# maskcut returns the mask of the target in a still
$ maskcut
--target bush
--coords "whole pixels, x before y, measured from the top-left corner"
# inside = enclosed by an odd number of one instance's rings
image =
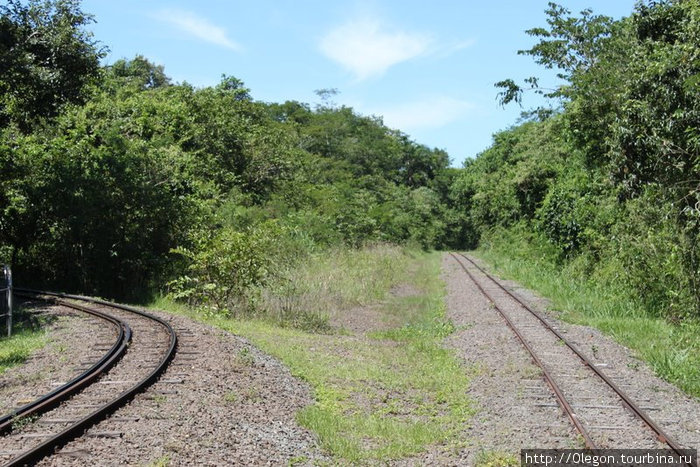
[[[209,311],[228,313],[234,313],[249,306],[250,295],[254,288],[263,284],[269,275],[271,259],[266,252],[273,238],[262,227],[246,232],[239,232],[229,229],[223,229],[196,242],[196,247],[192,249],[181,247],[172,251],[181,255],[187,263],[187,273],[169,283],[170,297],[176,300],[184,300],[191,306],[201,307]]]

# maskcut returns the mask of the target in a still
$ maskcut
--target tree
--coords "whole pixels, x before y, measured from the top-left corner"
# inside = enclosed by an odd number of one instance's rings
[[[583,10],[579,16],[571,16],[571,11],[551,1],[546,9],[548,28],[537,27],[525,31],[529,35],[541,40],[529,50],[519,50],[517,54],[533,56],[535,62],[548,68],[558,70],[557,77],[568,83],[546,92],[539,85],[539,80],[536,76],[525,79],[525,86],[520,86],[511,79],[507,79],[497,82],[495,86],[503,89],[499,94],[499,101],[503,104],[514,102],[520,103],[524,90],[531,90],[549,97],[559,97],[570,98],[572,93],[569,88],[574,77],[583,73],[595,64],[610,37],[613,23],[612,18],[601,15],[594,15],[591,9]]]
[[[109,69],[111,73],[115,78],[123,80],[136,86],[141,89],[152,89],[164,86],[170,85],[170,78],[165,74],[163,65],[155,65],[141,55],[137,55],[134,59],[130,60],[121,59],[115,62]]]
[[[99,76],[99,61],[104,52],[92,38],[92,34],[84,30],[84,26],[91,22],[92,18],[81,11],[77,0],[30,0],[26,3],[16,0],[8,0],[6,4],[0,6],[0,71],[0,127],[5,127],[11,122],[16,124],[24,131],[29,131],[39,119],[55,117],[64,104],[84,102],[85,96],[85,87]]]

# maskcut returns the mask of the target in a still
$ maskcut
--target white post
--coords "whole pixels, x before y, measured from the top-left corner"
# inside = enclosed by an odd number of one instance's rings
[[[12,330],[12,314],[13,310],[12,283],[12,275],[11,270],[9,266],[3,266],[3,275],[5,280],[5,284],[6,288],[1,290],[3,290],[7,293],[7,314],[5,315],[7,318],[7,336],[10,337]]]
[[[7,327],[8,337],[11,337],[12,327],[13,301],[12,278],[12,273],[10,268],[7,265],[6,267],[7,289],[8,287],[7,294],[8,312]]]

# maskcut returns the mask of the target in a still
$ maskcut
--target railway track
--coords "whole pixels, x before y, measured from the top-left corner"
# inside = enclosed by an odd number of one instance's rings
[[[533,309],[504,287],[486,271],[465,255],[450,253],[453,258],[503,319],[529,353],[532,359],[540,369],[551,392],[538,395],[540,400],[535,404],[542,407],[560,407],[577,430],[588,449],[594,450],[616,448],[670,449],[679,454],[684,447],[668,435],[650,416],[648,412],[658,409],[652,405],[653,401],[645,401],[646,406],[638,404],[628,395],[602,370],[606,364],[590,360],[575,344],[571,342],[545,317]]]
[[[165,321],[135,308],[86,297],[15,288],[18,295],[53,301],[61,305],[89,314],[102,320],[114,329],[114,341],[102,344],[93,350],[104,352],[99,359],[79,375],[50,392],[0,418],[0,466],[30,465],[51,454],[59,447],[76,438],[84,435],[103,436],[115,436],[119,433],[90,433],[89,429],[129,401],[132,397],[152,384],[165,369],[175,354],[177,345],[177,336],[173,328]]]

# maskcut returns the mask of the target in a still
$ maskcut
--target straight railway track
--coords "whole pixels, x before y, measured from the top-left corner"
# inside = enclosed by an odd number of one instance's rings
[[[105,352],[89,368],[54,390],[21,407],[17,408],[0,418],[0,465],[7,467],[11,466],[32,465],[73,439],[85,435],[91,427],[107,417],[157,380],[174,356],[177,348],[177,335],[171,325],[163,320],[136,308],[87,297],[16,288],[16,294],[34,299],[48,300],[101,319],[114,329],[114,341],[102,344],[98,350]]]
[[[595,451],[602,449],[622,448],[669,449],[680,455],[685,447],[681,445],[664,431],[648,414],[657,407],[639,405],[615,383],[602,369],[602,365],[589,359],[574,343],[570,341],[544,316],[530,307],[471,259],[460,253],[449,253],[505,322],[541,370],[543,377],[551,391],[539,405],[561,408],[582,438],[586,448]]]

